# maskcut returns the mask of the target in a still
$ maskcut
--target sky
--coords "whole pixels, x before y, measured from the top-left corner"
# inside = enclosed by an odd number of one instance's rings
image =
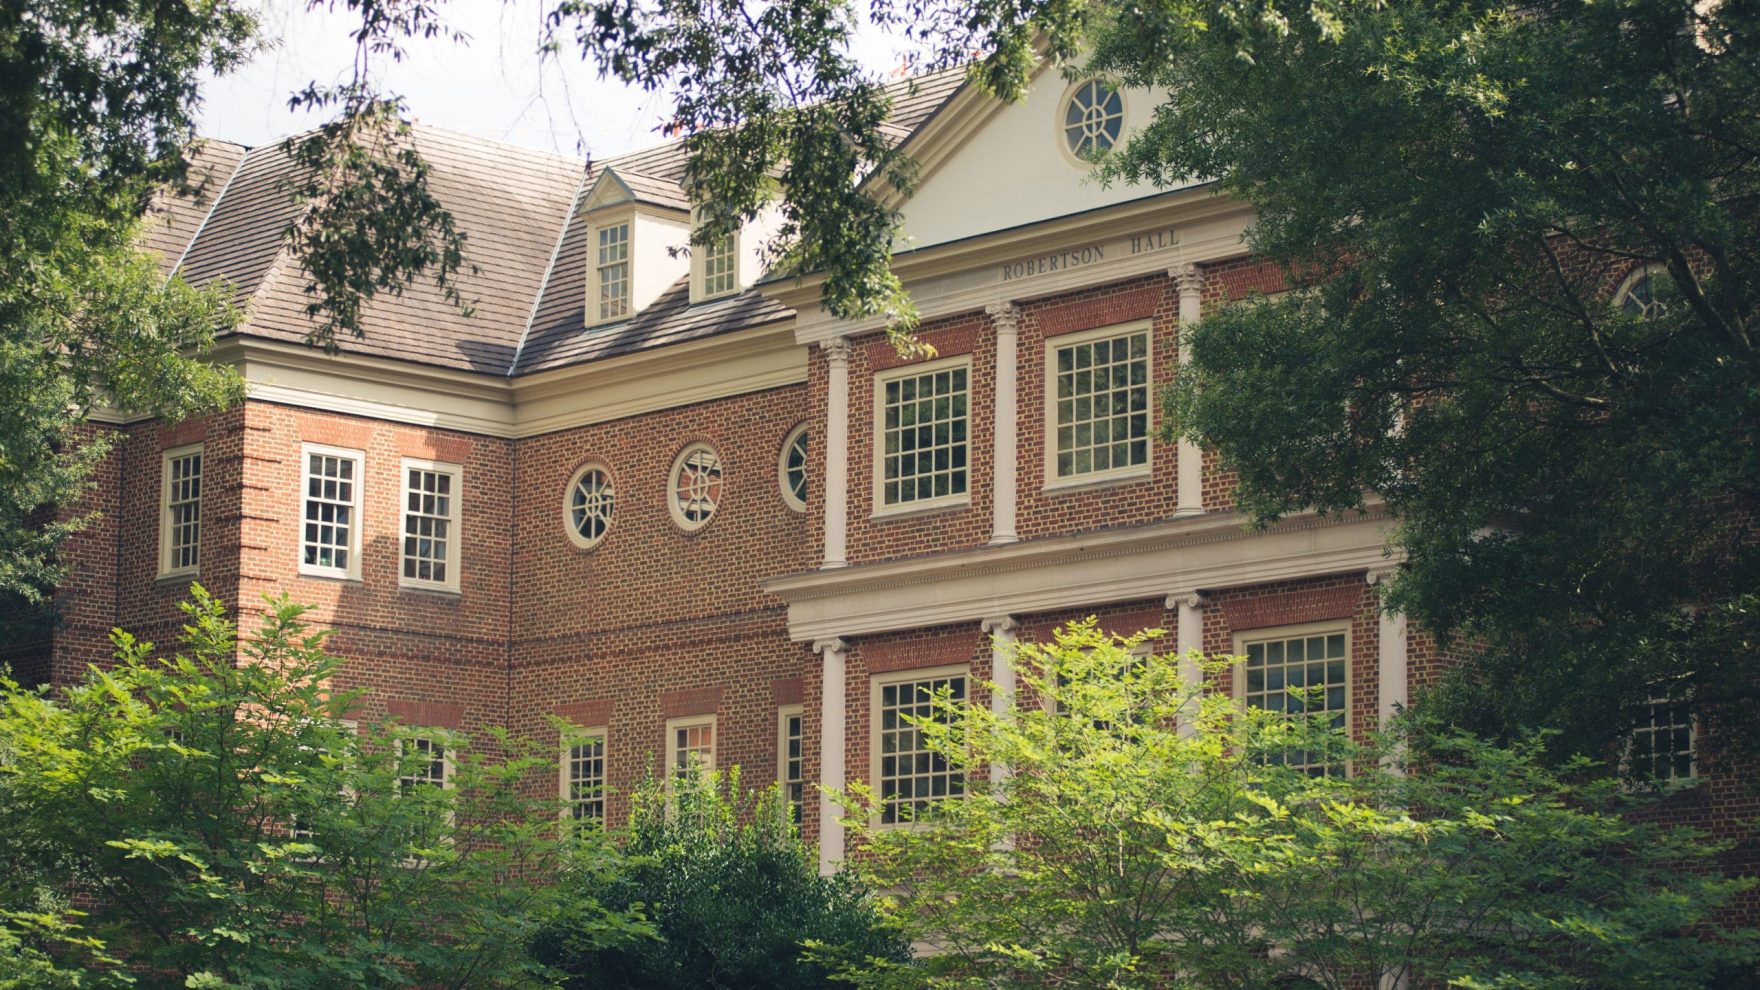
[[[599,158],[662,143],[657,129],[666,117],[666,99],[599,77],[596,67],[565,47],[559,58],[540,61],[535,55],[544,0],[452,0],[441,5],[446,24],[464,31],[471,40],[462,46],[445,39],[409,42],[410,60],[384,67],[382,86],[403,96],[411,116],[418,121],[482,137],[574,156]],[[205,82],[198,130],[202,135],[257,146],[318,125],[321,117],[289,111],[288,97],[308,82],[334,83],[347,77],[353,55],[349,14],[307,10],[305,0],[262,0],[261,18],[272,45],[239,71]],[[899,62],[896,46],[883,36],[865,35],[858,40],[857,57],[872,70],[885,71]]]

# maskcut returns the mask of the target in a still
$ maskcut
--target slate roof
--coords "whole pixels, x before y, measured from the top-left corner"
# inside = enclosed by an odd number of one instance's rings
[[[450,304],[430,278],[420,277],[397,295],[381,295],[364,308],[365,338],[336,341],[347,352],[502,376],[533,373],[788,319],[791,311],[753,291],[691,305],[685,279],[632,319],[594,327],[585,326],[586,228],[576,211],[583,193],[604,170],[614,170],[640,201],[683,210],[691,205],[682,188],[686,154],[681,140],[595,162],[540,152],[416,124],[412,139],[430,166],[429,185],[465,237],[465,267],[456,280],[471,313]],[[306,275],[286,247],[286,232],[300,210],[287,190],[299,168],[281,142],[256,148],[209,140],[191,146],[187,181],[154,197],[142,241],[161,256],[163,267],[198,285],[224,278],[249,315],[239,334],[298,343],[317,325],[307,314]],[[892,83],[895,112],[887,131],[902,140],[922,124],[962,84],[964,73],[954,70]]]

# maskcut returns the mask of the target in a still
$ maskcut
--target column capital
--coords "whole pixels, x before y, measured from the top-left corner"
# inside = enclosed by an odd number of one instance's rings
[[[1371,586],[1382,586],[1391,582],[1399,573],[1401,566],[1397,563],[1389,563],[1382,566],[1371,568],[1365,574],[1365,582]]]
[[[999,615],[985,618],[981,622],[981,632],[993,635],[1006,635],[1014,633],[1020,625],[1014,617],[1009,615]]]
[[[1020,309],[1013,301],[1002,301],[986,305],[985,312],[997,329],[1012,331],[1017,330],[1020,313]]]
[[[828,652],[835,652],[842,653],[847,652],[848,647],[846,641],[841,638],[830,638],[814,640],[811,645],[813,652],[821,654]]]
[[[1181,294],[1201,292],[1203,284],[1203,277],[1196,263],[1187,262],[1174,266],[1168,270],[1168,274],[1174,281]]]
[[[1208,603],[1209,597],[1194,589],[1193,591],[1178,591],[1170,594],[1165,598],[1165,608],[1172,610],[1183,608],[1201,609]]]
[[[847,337],[843,336],[837,336],[821,342],[820,346],[829,360],[836,362],[847,362],[851,355],[851,346]]]

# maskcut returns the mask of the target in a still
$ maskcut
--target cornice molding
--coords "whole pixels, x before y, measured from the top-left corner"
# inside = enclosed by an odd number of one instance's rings
[[[1241,515],[1222,513],[1094,533],[1074,534],[929,556],[785,576],[764,582],[764,588],[788,603],[790,636],[799,642],[833,634],[844,637],[1099,605],[1176,594],[1370,570],[1398,556],[1387,544],[1393,528],[1384,506],[1377,505],[1350,519],[1309,515],[1289,518],[1260,531],[1247,530]]]
[[[508,439],[523,438],[807,381],[807,355],[793,340],[786,320],[769,325],[512,379],[351,354],[327,355],[301,345],[233,337],[214,350],[215,361],[237,365],[246,378],[251,399]],[[98,421],[128,422],[112,415]]]

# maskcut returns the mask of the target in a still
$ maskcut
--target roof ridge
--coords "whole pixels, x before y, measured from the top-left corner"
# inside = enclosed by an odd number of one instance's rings
[[[500,139],[487,137],[472,133],[427,122],[413,118],[406,122],[412,128],[461,139],[466,141],[509,149],[531,156],[544,156],[557,162],[578,166],[585,164],[587,160],[582,157],[545,149],[536,148]]]
[[[533,301],[516,347],[508,366],[507,377],[511,378],[516,376],[525,347],[537,315],[547,291],[555,266],[586,185],[587,171],[583,169],[576,183],[576,188],[567,211],[564,216],[544,273],[533,296]]]

